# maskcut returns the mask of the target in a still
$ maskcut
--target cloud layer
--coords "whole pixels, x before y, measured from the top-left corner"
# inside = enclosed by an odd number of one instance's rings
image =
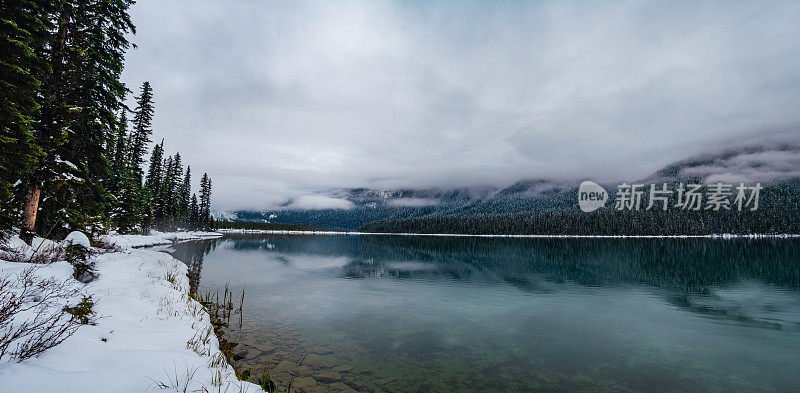
[[[742,136],[761,135],[798,126],[800,101],[800,2],[549,2],[291,1],[287,2],[186,0],[169,2],[140,0],[132,11],[140,33],[132,39],[140,47],[129,54],[125,80],[133,87],[148,79],[154,85],[156,103],[155,138],[165,137],[168,151],[179,150],[196,172],[208,171],[214,180],[216,209],[273,207],[290,199],[311,205],[330,201],[300,198],[317,190],[344,187],[416,187],[506,184],[522,178],[591,178],[606,180],[641,177],[662,166]]]

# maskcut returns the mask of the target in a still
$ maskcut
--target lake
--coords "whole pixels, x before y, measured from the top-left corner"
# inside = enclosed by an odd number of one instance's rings
[[[273,377],[281,387],[291,382],[293,392],[414,392],[617,391],[800,392],[800,241],[796,239],[552,239],[398,236],[227,235],[220,239],[178,243],[169,251],[190,266],[192,280],[202,293],[215,292],[228,285],[234,293],[246,291],[241,332],[228,333],[241,342],[244,365],[259,370],[270,363]]]

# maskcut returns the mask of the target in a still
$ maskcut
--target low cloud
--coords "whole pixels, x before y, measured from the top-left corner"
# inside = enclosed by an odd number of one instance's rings
[[[640,178],[665,165],[715,147],[720,139],[767,135],[777,129],[800,126],[800,82],[797,66],[800,62],[800,1],[686,2],[630,1],[434,2],[389,0],[305,1],[140,0],[131,11],[139,33],[131,39],[139,47],[129,53],[124,78],[132,90],[148,79],[155,89],[154,141],[165,137],[168,150],[178,150],[196,173],[208,172],[214,180],[214,209],[267,208],[291,199],[323,203],[316,197],[301,199],[322,190],[351,187],[384,188],[463,187],[473,185],[506,185],[520,179],[594,179],[601,182]]]
[[[322,195],[305,195],[300,197],[299,197],[293,201],[287,206],[284,208],[291,209],[307,209],[311,210],[326,209],[349,209],[353,207],[353,203],[347,200],[334,198]]]
[[[388,204],[392,206],[403,207],[418,207],[433,206],[438,204],[438,201],[434,199],[422,198],[398,198],[398,199],[389,200]]]

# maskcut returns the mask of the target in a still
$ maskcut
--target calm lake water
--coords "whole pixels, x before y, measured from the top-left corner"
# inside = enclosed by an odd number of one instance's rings
[[[214,292],[228,284],[235,293],[246,287],[243,325],[240,337],[247,367],[275,366],[272,375],[282,387],[292,380],[293,391],[440,392],[595,391],[800,392],[800,242],[795,239],[532,239],[394,236],[303,236],[229,235],[221,239],[173,245],[172,254],[190,265],[201,292]]]

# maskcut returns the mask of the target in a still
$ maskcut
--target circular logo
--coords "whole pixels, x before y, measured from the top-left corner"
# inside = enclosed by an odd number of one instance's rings
[[[579,185],[578,196],[578,202],[580,209],[584,212],[591,212],[603,207],[604,207],[609,197],[605,189],[597,183],[590,181],[584,181]]]

